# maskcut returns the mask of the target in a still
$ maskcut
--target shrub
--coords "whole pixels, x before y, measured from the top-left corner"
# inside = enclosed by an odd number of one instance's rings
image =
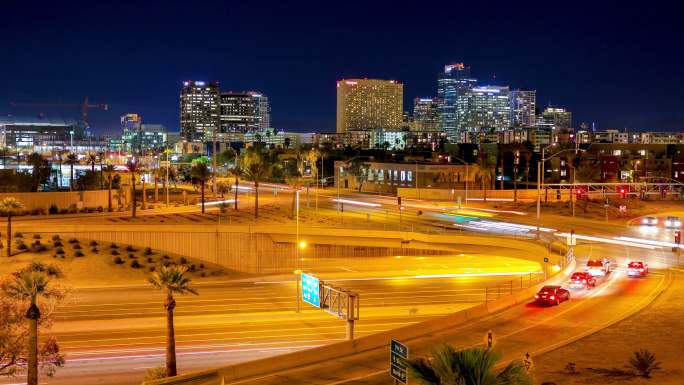
[[[111,243],[110,246],[111,249],[117,249],[118,247],[119,246],[114,243]]]
[[[134,254],[130,253],[128,255],[129,259],[136,259],[136,256]]]
[[[77,243],[79,243],[78,239],[74,238],[72,238],[67,241],[72,244]]]
[[[34,239],[38,240],[42,238],[40,234],[35,234],[33,235],[33,239]]]
[[[118,256],[114,258],[113,261],[115,264],[120,265],[124,263],[124,260],[120,257]]]
[[[77,244],[73,244],[73,249],[78,250],[82,249],[82,246],[80,244],[76,243]]]
[[[59,235],[58,234],[54,234],[51,239],[54,241],[60,241],[61,239]]]
[[[17,243],[17,249],[23,251],[27,250],[28,248],[28,246],[27,245],[23,243],[19,243],[18,245]]]
[[[45,209],[43,208],[35,208],[30,211],[31,216],[32,215],[45,215]]]
[[[129,245],[124,249],[128,252],[133,252],[137,251],[133,246]]]
[[[23,238],[23,234],[20,232],[16,232],[14,235],[15,238]]]
[[[45,264],[41,262],[37,261],[33,261],[28,265],[16,272],[11,274],[15,276],[19,276],[22,272],[45,272],[48,276],[55,277],[59,278],[63,276],[61,269],[57,266],[50,264]]]
[[[206,273],[205,272],[201,272],[200,275],[202,277],[206,277]]]
[[[167,260],[171,258],[167,255],[163,255],[163,257],[162,258]]]
[[[188,271],[192,272],[196,271],[196,266],[195,264],[191,264],[188,270]]]
[[[96,210],[98,212],[102,212],[104,211],[103,206],[98,206]]]
[[[91,240],[89,243],[90,246],[97,246],[98,244],[95,240]]]
[[[657,370],[661,369],[660,365],[661,363],[657,361],[654,354],[645,349],[641,349],[638,351],[633,353],[628,362],[628,367],[632,369],[638,375],[645,378],[650,378],[651,373],[653,370]]]
[[[148,263],[154,263],[154,259],[152,257],[148,257],[147,260]]]
[[[145,247],[144,250],[144,255],[148,256],[153,254],[152,249],[149,247]]]
[[[200,263],[199,266],[200,269],[204,269],[205,267],[206,266],[202,263]]]
[[[69,209],[64,208],[59,210],[59,214],[67,214],[69,213]]]
[[[143,380],[145,382],[151,381],[153,380],[162,379],[167,377],[167,372],[165,367],[153,367],[155,368],[151,368],[147,369]]]
[[[180,257],[179,262],[180,264],[184,265],[188,263],[188,262],[187,258],[183,257]]]
[[[148,272],[152,272],[156,271],[156,267],[154,266],[150,266],[148,270],[150,271]]]
[[[48,212],[51,216],[52,215],[58,214],[59,210],[57,206],[55,204],[51,204],[48,210]]]
[[[55,253],[58,255],[63,255],[65,254],[64,250],[60,247],[58,247],[57,249],[56,247]]]
[[[84,255],[82,251],[80,250],[76,250],[74,254],[74,257],[83,257]]]
[[[53,242],[53,245],[56,247],[62,247],[63,245],[63,243],[62,242],[58,240],[58,241]]]
[[[99,253],[99,249],[98,251],[97,247],[93,247],[91,250],[91,252],[95,254]]]
[[[132,268],[137,269],[142,267],[138,260],[133,260],[130,265],[131,267]]]
[[[110,249],[110,254],[113,255],[118,255],[121,254],[117,251],[119,250],[113,249],[111,251]]]
[[[47,250],[47,247],[45,245],[38,243],[32,245],[32,251],[38,253],[42,252]]]
[[[172,263],[168,260],[164,260],[162,263],[163,266],[166,267],[170,266]]]

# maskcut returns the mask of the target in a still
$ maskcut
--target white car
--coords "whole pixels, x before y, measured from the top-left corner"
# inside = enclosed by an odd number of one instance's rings
[[[670,216],[666,217],[666,218],[664,223],[666,228],[679,228],[683,225],[679,217]]]
[[[645,226],[657,226],[658,224],[658,220],[656,217],[646,216],[647,217],[643,217],[641,221],[641,224]]]
[[[585,271],[595,277],[598,276],[604,276],[608,275],[611,271],[610,261],[607,259],[589,259],[585,268]]]

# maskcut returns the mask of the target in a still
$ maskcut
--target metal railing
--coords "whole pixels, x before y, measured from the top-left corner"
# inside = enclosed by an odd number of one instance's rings
[[[530,273],[527,275],[520,275],[518,279],[513,279],[509,281],[505,281],[494,286],[489,286],[485,287],[484,302],[487,302],[499,299],[507,295],[512,295],[514,292],[523,290],[533,286],[544,280],[544,274],[541,270],[537,272]]]

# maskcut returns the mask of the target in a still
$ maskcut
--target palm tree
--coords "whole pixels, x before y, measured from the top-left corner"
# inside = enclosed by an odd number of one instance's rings
[[[106,174],[108,185],[108,211],[112,212],[112,187],[113,177],[115,173],[115,169],[113,165],[108,164],[105,167],[101,169],[101,172],[103,172]]]
[[[236,158],[234,166],[228,170],[229,174],[233,175],[235,179],[234,200],[234,209],[238,211],[238,195],[239,179],[243,174],[242,168],[238,162],[238,159]]]
[[[242,168],[242,172],[245,178],[253,182],[255,190],[255,219],[258,219],[259,207],[258,203],[259,195],[259,183],[263,180],[270,176],[274,166],[268,157],[258,150],[253,150],[245,153],[242,160],[243,165]]]
[[[76,154],[74,153],[69,153],[67,156],[66,163],[71,166],[70,167],[70,191],[73,191],[74,171],[74,165],[78,163],[78,159]]]
[[[426,385],[530,385],[534,383],[520,362],[511,362],[498,373],[493,372],[495,367],[502,357],[500,353],[484,348],[469,348],[461,350],[456,350],[448,344],[437,346],[433,351],[430,360],[420,358],[407,361],[407,365],[410,377]]]
[[[189,293],[197,295],[197,291],[190,287],[191,279],[184,275],[188,269],[184,266],[172,266],[167,267],[161,266],[149,279],[149,283],[166,294],[166,298],[164,304],[166,310],[167,322],[167,335],[166,360],[167,376],[177,376],[175,346],[175,337],[173,317],[173,311],[176,305],[174,295],[178,294],[181,295]]]
[[[11,197],[6,197],[0,201],[0,211],[3,211],[7,213],[7,243],[6,256],[9,257],[11,256],[11,250],[12,228],[12,215],[16,209],[18,210],[24,207],[22,203],[15,198]]]
[[[100,169],[100,185],[101,189],[104,189],[104,184],[103,186],[104,180],[103,171],[104,173],[103,166],[103,162],[105,154],[105,152],[104,151],[100,151],[97,153]]]
[[[24,271],[15,276],[14,280],[7,285],[4,292],[11,298],[15,300],[28,303],[29,305],[25,315],[29,322],[28,352],[27,375],[27,385],[38,385],[38,322],[41,317],[41,313],[37,304],[39,299],[47,299],[61,296],[60,292],[49,287],[50,281],[44,273],[32,271]]]
[[[87,159],[88,163],[92,164],[91,165],[91,172],[94,173],[95,171],[95,164],[98,160],[98,158],[96,154],[94,153],[89,153]]]
[[[135,218],[136,216],[136,208],[137,202],[135,186],[136,174],[142,171],[142,167],[136,159],[132,158],[126,162],[126,167],[131,174],[132,192],[132,217]]]
[[[478,160],[478,169],[477,174],[480,179],[481,185],[481,189],[484,190],[483,201],[486,202],[487,198],[487,188],[488,184],[493,183],[494,175],[495,173],[494,168],[495,166],[490,160],[486,153],[481,153],[481,154]]]
[[[211,171],[208,166],[206,161],[202,160],[198,160],[193,162],[190,173],[192,178],[193,178],[200,183],[201,193],[202,213],[205,214],[205,185],[208,180],[211,179],[212,175]]]
[[[49,167],[49,163],[39,153],[35,152],[27,156],[26,163],[32,167],[31,177],[32,177],[31,191],[34,192],[38,191],[39,186],[45,182],[49,177],[50,171]]]

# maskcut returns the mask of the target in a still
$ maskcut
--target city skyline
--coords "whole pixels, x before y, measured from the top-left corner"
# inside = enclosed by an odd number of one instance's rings
[[[86,95],[93,102],[110,104],[109,111],[93,111],[90,117],[96,133],[116,133],[120,115],[139,112],[146,120],[164,124],[171,132],[179,129],[177,97],[183,79],[219,81],[225,91],[260,90],[270,97],[274,128],[302,132],[331,132],[335,130],[335,81],[346,78],[396,79],[404,84],[404,109],[409,112],[414,97],[435,97],[438,74],[446,63],[464,62],[481,83],[537,91],[537,105],[541,110],[550,104],[571,109],[574,122],[596,123],[599,129],[678,130],[684,127],[684,117],[677,107],[682,104],[679,93],[684,77],[677,64],[679,53],[669,49],[683,34],[668,8],[655,6],[647,11],[623,8],[616,14],[609,6],[597,5],[583,9],[518,7],[487,5],[461,5],[478,17],[465,18],[457,31],[442,22],[456,4],[443,11],[428,5],[388,7],[381,2],[370,5],[362,13],[328,22],[337,10],[302,6],[291,9],[276,5],[262,9],[242,3],[231,8],[219,3],[205,3],[195,11],[204,17],[185,19],[181,3],[171,3],[166,7],[119,5],[107,14],[98,5],[78,6],[70,5],[33,7],[14,3],[7,8],[9,22],[0,27],[7,38],[4,51],[16,59],[0,64],[3,73],[7,74],[0,100],[0,114],[21,116],[45,113],[50,116],[79,117],[79,109],[25,108],[10,107],[10,102],[80,103]],[[256,24],[237,22],[225,30],[230,33],[198,41],[197,37],[216,30],[228,16],[237,19],[246,15],[258,16]],[[18,21],[29,12],[39,26],[31,31]],[[562,22],[541,21],[537,16],[563,14]],[[197,30],[189,31],[175,26],[182,20]],[[120,17],[133,9],[139,17],[131,19]],[[44,58],[36,62],[31,52],[43,52]],[[82,58],[83,65],[73,65],[74,54]],[[229,54],[220,52],[232,44],[236,48]],[[516,34],[503,33],[514,26]],[[182,52],[175,51],[177,46],[188,48]],[[48,39],[47,31],[58,32]]]

